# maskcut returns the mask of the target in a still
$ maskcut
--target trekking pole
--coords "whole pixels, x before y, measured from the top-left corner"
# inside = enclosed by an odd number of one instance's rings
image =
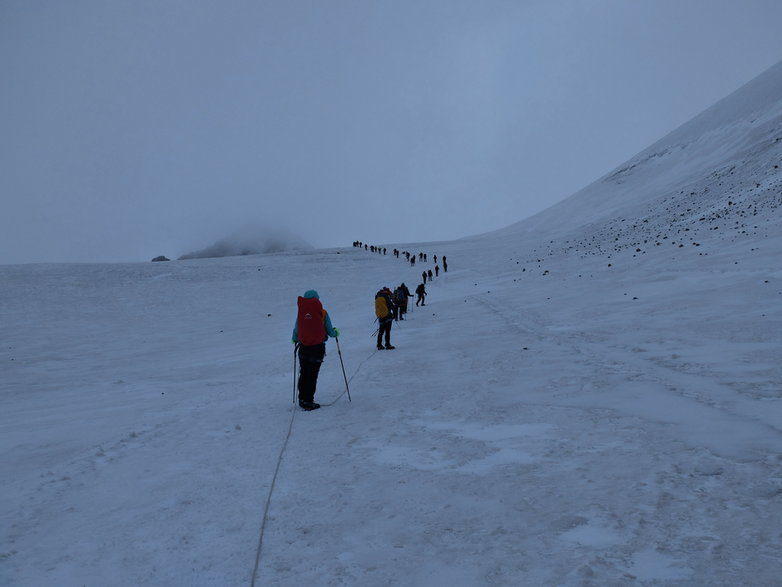
[[[348,381],[346,375],[343,361],[338,337],[335,337],[336,342],[341,365],[346,386],[347,395],[350,402],[352,401],[349,390]]]
[[[298,342],[294,346],[294,356],[293,379],[293,399],[292,403],[295,404],[296,402],[296,370],[297,356]]]

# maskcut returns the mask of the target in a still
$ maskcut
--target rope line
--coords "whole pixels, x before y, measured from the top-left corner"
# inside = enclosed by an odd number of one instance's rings
[[[285,439],[281,448],[265,503],[259,538],[251,581],[251,587],[255,587],[259,569],[264,538],[272,496],[274,491],[284,454],[292,434],[293,425],[297,409],[293,406],[291,417]],[[366,358],[362,361],[348,380],[349,383],[360,370],[377,352],[376,349]],[[338,395],[334,400],[329,403],[321,404],[326,407],[334,405],[347,391],[347,387],[343,392]]]
[[[284,454],[291,436],[293,424],[295,417],[296,411],[295,406],[292,410],[291,418],[285,439],[278,457],[274,473],[265,504],[259,539],[251,581],[251,587],[255,587],[260,562],[264,536],[271,500],[274,490]]]
[[[375,350],[366,358],[361,362],[353,373],[348,380],[349,384],[358,373],[366,362],[367,362],[379,351]],[[332,406],[341,398],[347,393],[347,387],[333,400],[329,403],[324,403],[320,405],[327,407]]]

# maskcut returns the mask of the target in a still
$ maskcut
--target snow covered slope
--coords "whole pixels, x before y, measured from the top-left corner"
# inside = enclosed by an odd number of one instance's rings
[[[593,225],[637,219],[651,221],[657,216],[670,219],[677,226],[699,220],[705,214],[724,211],[735,220],[746,215],[729,213],[753,211],[758,206],[779,206],[780,171],[779,156],[782,138],[782,61],[761,75],[599,180],[560,203],[529,219],[502,230],[498,233],[529,233],[537,240],[541,234],[560,237],[576,232],[576,238],[592,237]]]
[[[16,585],[296,585],[462,586],[487,585],[778,585],[782,570],[779,519],[782,507],[782,233],[779,210],[782,155],[781,67],[776,67],[604,178],[549,211],[495,233],[449,242],[398,245],[404,250],[427,252],[429,262],[414,266],[393,257],[356,248],[175,262],[116,265],[0,266],[0,585]],[[328,406],[310,414],[292,409],[293,349],[289,341],[297,295],[314,286],[341,333],[340,345],[353,401],[347,402],[339,357],[331,341],[315,399]],[[416,285],[436,255],[448,257],[449,270],[427,285],[430,298],[393,327],[394,352],[374,350],[373,295],[381,286]]]

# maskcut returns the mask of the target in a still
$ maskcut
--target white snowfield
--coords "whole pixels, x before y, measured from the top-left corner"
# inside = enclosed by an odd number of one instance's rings
[[[17,586],[146,585],[264,586],[781,585],[782,573],[782,64],[777,66],[598,182],[536,217],[491,234],[442,243],[387,244],[387,256],[356,248],[179,262],[111,265],[29,265],[0,267],[0,584]],[[330,341],[315,400],[330,405],[312,413],[293,408],[293,330],[297,296],[314,287],[341,333],[340,345],[353,399],[349,403],[335,343]],[[428,285],[429,298],[392,329],[393,351],[375,351],[374,294],[381,286],[416,285],[435,254],[447,256],[448,270]],[[396,247],[429,257],[414,267],[390,254]],[[345,235],[372,244],[370,234]]]

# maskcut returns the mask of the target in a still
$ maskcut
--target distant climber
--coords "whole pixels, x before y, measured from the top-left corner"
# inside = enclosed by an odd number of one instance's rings
[[[425,298],[427,294],[424,283],[422,283],[417,286],[415,292],[417,295],[416,304],[414,305],[419,306],[419,305],[424,306],[425,304]]]

